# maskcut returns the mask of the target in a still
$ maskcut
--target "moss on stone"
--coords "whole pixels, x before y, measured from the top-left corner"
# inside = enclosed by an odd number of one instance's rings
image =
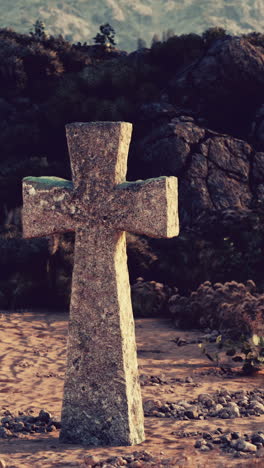
[[[23,182],[40,186],[45,187],[45,186],[50,188],[55,187],[62,187],[71,189],[73,185],[74,184],[70,181],[58,177],[48,176],[34,177],[31,176],[23,178]]]

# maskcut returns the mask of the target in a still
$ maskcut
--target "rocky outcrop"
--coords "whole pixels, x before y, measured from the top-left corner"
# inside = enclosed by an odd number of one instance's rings
[[[175,77],[170,82],[170,97],[176,104],[180,103],[206,116],[214,127],[240,136],[249,126],[255,109],[263,102],[264,48],[250,42],[250,38],[236,37],[227,37],[214,42],[201,59],[193,63],[184,70],[176,73]]]
[[[264,153],[255,151],[253,147],[245,141],[204,128],[192,115],[183,115],[181,110],[174,108],[174,113],[172,117],[172,106],[164,105],[156,108],[152,105],[152,112],[156,113],[158,124],[148,128],[145,135],[134,150],[137,161],[135,167],[140,167],[144,175],[155,177],[162,175],[173,175],[179,177],[179,202],[181,222],[181,227],[192,226],[204,212],[220,212],[228,209],[240,211],[249,210],[256,201],[264,201]],[[141,116],[148,115],[149,109],[145,109]]]

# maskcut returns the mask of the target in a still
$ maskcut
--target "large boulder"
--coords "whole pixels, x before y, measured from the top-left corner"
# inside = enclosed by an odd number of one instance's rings
[[[181,110],[174,108],[174,115],[172,115],[172,106],[164,105],[162,113],[160,107],[151,105],[152,115],[157,111],[157,124],[150,126],[148,121],[145,135],[133,149],[134,162],[133,167],[138,169],[137,177],[155,177],[163,175],[173,175],[179,178],[179,203],[181,227],[191,227],[204,212],[220,212],[224,210],[236,210],[240,212],[244,210],[249,210],[253,202],[259,201],[264,203],[264,153],[255,151],[249,143],[231,136],[213,131],[205,127],[191,115],[183,115]],[[141,116],[148,115],[149,109],[145,109]]]
[[[244,37],[230,37],[216,40],[201,59],[194,62],[183,71],[176,73],[170,84],[170,97],[176,103],[192,108],[208,117],[214,127],[240,136],[246,130],[254,111],[263,101],[264,92],[263,88],[264,66],[264,48],[254,44]]]

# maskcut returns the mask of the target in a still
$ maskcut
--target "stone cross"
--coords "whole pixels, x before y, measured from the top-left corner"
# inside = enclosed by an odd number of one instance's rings
[[[67,361],[62,410],[62,425],[60,439],[64,442],[92,445],[133,445],[144,441],[144,420],[138,374],[135,337],[127,264],[125,231],[161,238],[172,237],[178,235],[177,194],[177,179],[173,177],[163,177],[142,181],[126,182],[127,158],[132,128],[132,124],[120,122],[101,122],[97,123],[75,123],[65,126],[71,163],[73,182],[54,177],[26,177],[23,182],[23,228],[25,238],[36,237],[71,231],[76,232],[69,325]]]

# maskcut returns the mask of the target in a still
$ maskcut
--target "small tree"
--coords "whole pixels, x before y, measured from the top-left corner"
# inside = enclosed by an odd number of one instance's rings
[[[138,50],[143,49],[147,47],[146,41],[144,39],[140,38],[138,38],[137,43],[137,48]]]
[[[227,35],[226,30],[221,27],[213,27],[208,29],[202,34],[202,38],[207,46],[211,46],[213,42],[217,41],[215,40],[223,39],[228,36]]]
[[[45,31],[45,26],[44,22],[38,19],[34,24],[33,26],[34,30],[30,32],[31,35],[36,38],[40,40],[42,40],[46,38],[47,37]]]
[[[109,23],[100,26],[100,33],[97,33],[97,34],[93,39],[96,45],[103,45],[107,47],[110,47],[115,45],[115,31]]]
[[[172,37],[176,36],[175,35],[175,33],[173,29],[169,29],[165,31],[164,31],[162,35],[162,39],[164,43],[165,42]]]

